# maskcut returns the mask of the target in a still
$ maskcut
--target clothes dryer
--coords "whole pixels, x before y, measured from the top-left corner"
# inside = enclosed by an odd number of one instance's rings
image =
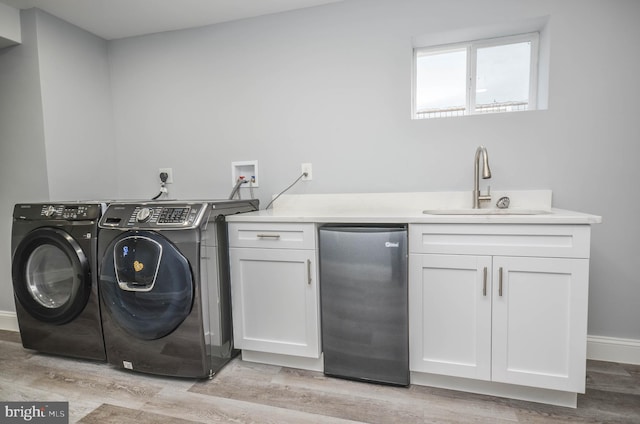
[[[108,362],[119,367],[147,373],[184,377],[211,377],[237,353],[233,348],[230,299],[229,263],[228,259],[226,215],[257,210],[257,201],[222,200],[218,201],[178,201],[134,203],[118,202],[110,204],[99,223],[100,288],[103,324]]]
[[[97,278],[97,225],[106,204],[100,202],[90,203],[65,202],[55,203],[16,204],[14,208],[12,231],[12,276],[16,311],[23,347],[41,352],[101,361],[106,360],[100,314]]]

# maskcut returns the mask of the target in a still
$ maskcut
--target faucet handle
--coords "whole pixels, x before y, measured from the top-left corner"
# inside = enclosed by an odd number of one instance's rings
[[[487,193],[485,194],[480,193],[482,192],[478,192],[478,196],[477,198],[478,202],[483,201],[491,201],[491,190],[490,186],[487,186]]]

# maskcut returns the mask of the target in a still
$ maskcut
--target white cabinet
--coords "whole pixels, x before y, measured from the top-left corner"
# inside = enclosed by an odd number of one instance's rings
[[[319,305],[315,233],[315,224],[236,223],[232,221],[229,225],[229,234],[234,342],[236,348],[248,351],[313,358],[320,358]]]
[[[585,384],[588,277],[588,259],[590,228],[586,225],[476,225],[423,224],[410,226],[410,366],[412,371],[519,385],[570,392],[584,392]]]
[[[410,366],[412,383],[428,385],[575,407],[578,393],[583,393],[585,388],[588,276],[591,226],[583,224],[419,223],[409,225],[409,296]],[[235,220],[229,223],[229,236],[235,348],[241,349],[246,360],[322,371],[316,233],[318,223],[243,222]]]
[[[410,367],[411,371],[416,371],[462,377],[489,380],[491,371],[491,282],[489,273],[491,269],[491,257],[476,256],[424,254],[411,254],[409,260],[410,265],[409,276]]]
[[[588,289],[588,259],[509,257],[493,257],[492,381],[567,391],[584,393],[585,383]]]

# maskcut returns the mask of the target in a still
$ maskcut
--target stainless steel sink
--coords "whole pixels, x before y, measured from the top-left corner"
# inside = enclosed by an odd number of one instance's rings
[[[515,208],[511,209],[482,209],[462,208],[460,209],[436,209],[424,210],[422,214],[437,215],[534,215],[549,214],[552,212],[548,210],[522,209]]]

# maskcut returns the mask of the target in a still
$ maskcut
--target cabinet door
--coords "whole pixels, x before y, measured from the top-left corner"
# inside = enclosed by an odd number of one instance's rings
[[[523,257],[494,257],[494,264],[492,379],[499,382],[584,393],[585,384],[588,278],[588,259],[531,258]]]
[[[235,348],[272,353],[316,358],[320,357],[318,298],[315,251],[310,250],[258,249],[231,248],[230,253],[234,341]]]
[[[420,254],[411,254],[410,260],[409,295],[410,325],[410,370],[415,371],[478,379],[489,380],[491,371],[491,257],[483,256]]]

